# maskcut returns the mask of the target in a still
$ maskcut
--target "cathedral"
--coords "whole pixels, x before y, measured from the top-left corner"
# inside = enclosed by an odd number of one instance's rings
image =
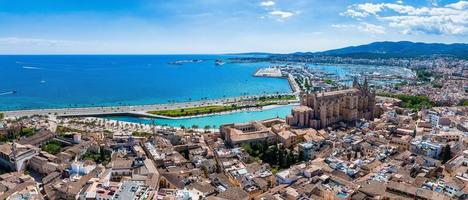
[[[368,87],[367,78],[362,85],[357,82],[356,78],[353,83],[353,88],[337,91],[301,94],[301,105],[292,109],[292,114],[286,117],[286,121],[288,125],[300,128],[308,128],[321,129],[338,122],[352,123],[360,119],[372,120],[374,118],[375,100],[375,93],[370,91]]]

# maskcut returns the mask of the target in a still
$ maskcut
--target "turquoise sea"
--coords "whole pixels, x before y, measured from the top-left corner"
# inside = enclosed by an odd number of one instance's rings
[[[277,117],[284,118],[291,113],[292,105],[283,106],[259,111],[249,111],[237,112],[228,114],[199,117],[194,118],[171,120],[173,119],[153,119],[141,118],[125,116],[109,117],[105,117],[108,119],[146,124],[152,124],[153,122],[158,125],[163,125],[177,127],[191,127],[196,124],[199,128],[203,128],[207,125],[211,127],[219,128],[219,126],[223,124],[236,123],[248,122],[248,121],[269,119]]]
[[[189,101],[246,95],[269,93],[280,93],[291,92],[286,79],[266,78],[260,78],[251,76],[257,68],[268,66],[268,63],[229,63],[219,66],[214,64],[216,59],[226,60],[231,56],[225,55],[52,55],[30,56],[6,56],[0,56],[0,111],[10,110],[99,106],[156,104],[161,103]],[[198,62],[181,62],[177,65],[168,63],[184,60],[198,60]]]

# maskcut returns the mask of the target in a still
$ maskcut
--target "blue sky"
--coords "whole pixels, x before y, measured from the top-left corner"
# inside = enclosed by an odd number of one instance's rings
[[[403,0],[381,1],[369,0],[365,1],[349,0],[0,0],[0,54],[139,54],[229,53],[240,52],[272,52],[283,53],[303,51],[318,51],[385,40],[394,41],[407,40],[412,41],[453,43],[468,42],[468,1],[452,0]]]

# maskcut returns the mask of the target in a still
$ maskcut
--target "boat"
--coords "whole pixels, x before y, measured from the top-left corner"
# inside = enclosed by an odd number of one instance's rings
[[[215,65],[219,65],[217,66],[223,65],[226,63],[222,60],[217,59],[215,62]]]
[[[170,62],[167,64],[174,65],[182,65],[182,63],[178,61],[173,61],[175,62]]]
[[[192,59],[188,60],[179,60],[171,62],[167,63],[169,64],[176,65],[181,65],[185,63],[196,63],[203,62],[203,60],[199,59]]]

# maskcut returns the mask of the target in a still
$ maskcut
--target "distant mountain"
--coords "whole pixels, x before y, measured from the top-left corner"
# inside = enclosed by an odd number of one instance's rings
[[[406,41],[394,42],[390,42],[387,41],[383,42],[375,42],[370,44],[364,45],[354,46],[331,50],[321,52],[311,53],[294,53],[297,55],[318,55],[341,56],[353,57],[370,58],[378,58],[401,57],[410,57],[429,56],[438,55],[453,56],[463,58],[468,58],[468,44],[458,43],[453,44],[431,43],[417,43]]]
[[[262,52],[248,52],[244,53],[228,53],[224,55],[243,55],[247,56],[251,55],[254,56],[261,55],[259,56],[268,55],[274,55],[274,53]]]

